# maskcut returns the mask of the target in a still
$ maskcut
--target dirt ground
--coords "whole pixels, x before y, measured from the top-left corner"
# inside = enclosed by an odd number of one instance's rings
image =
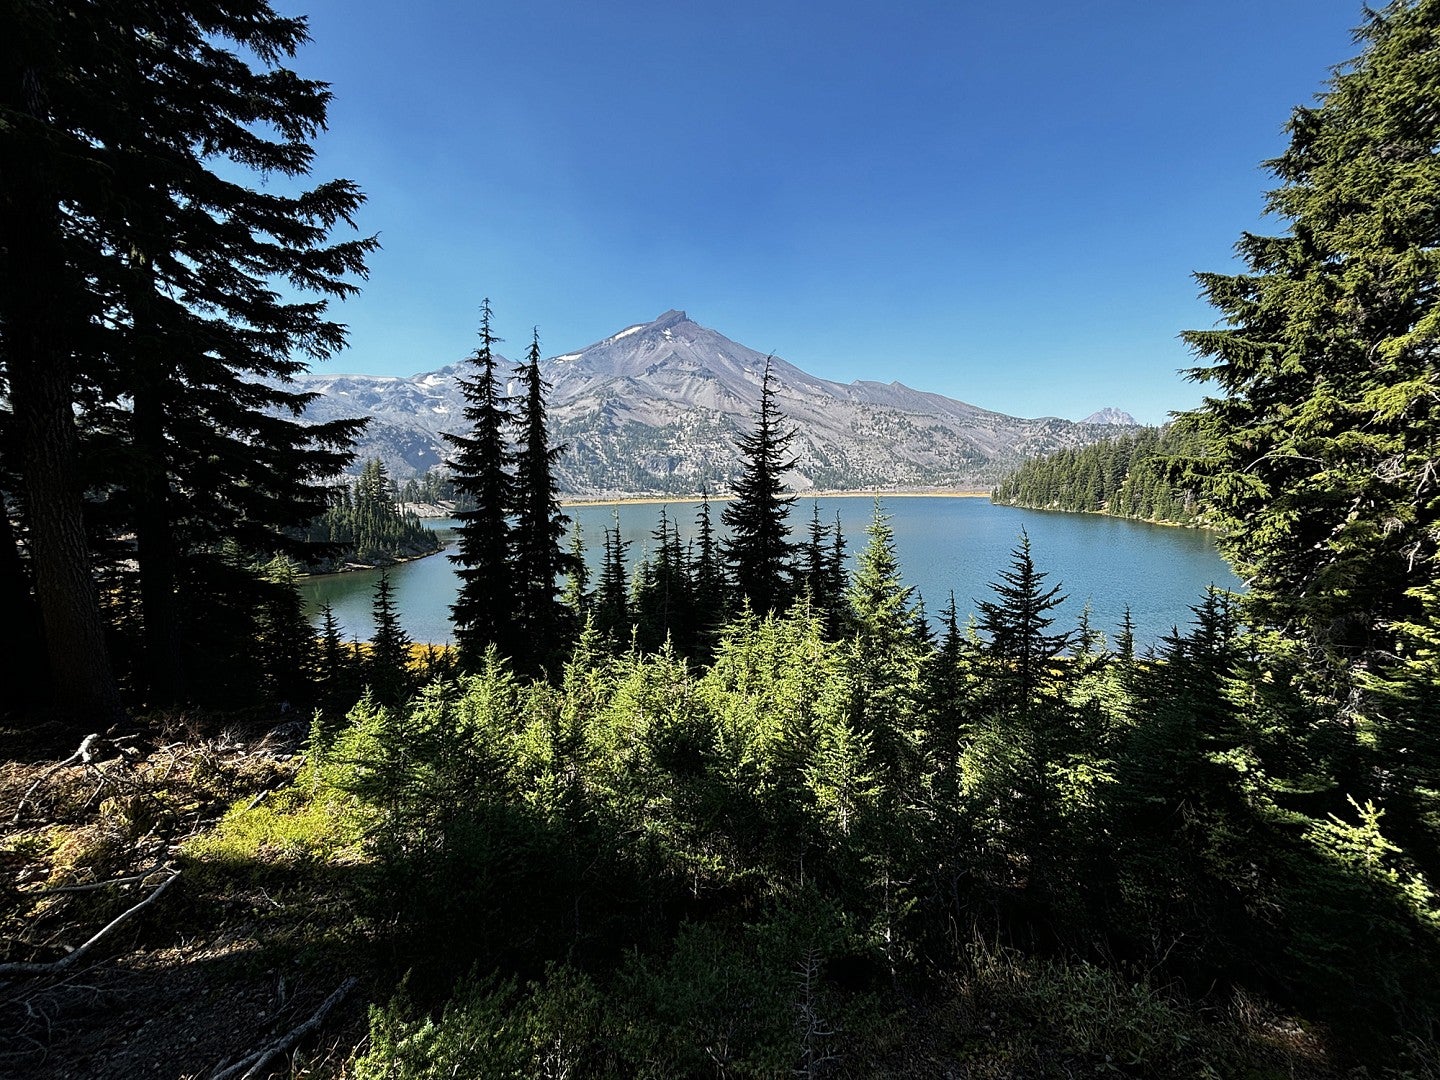
[[[237,800],[253,799],[288,782],[300,764],[306,730],[279,717],[252,718],[228,730],[210,731],[181,716],[138,732],[106,733],[91,742],[85,754],[34,756],[37,732],[8,732],[0,750],[0,1075],[17,1078],[217,1077],[305,1023],[352,974],[334,950],[305,945],[294,932],[305,912],[328,899],[275,882],[240,885],[186,861],[184,841],[209,827]],[[229,1076],[336,1076],[365,1033],[364,988],[346,994],[320,1023],[251,1074],[246,1064]]]

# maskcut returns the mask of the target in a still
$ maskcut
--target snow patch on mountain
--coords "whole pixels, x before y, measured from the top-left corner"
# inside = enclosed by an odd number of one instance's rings
[[[1105,407],[1084,418],[1080,423],[1085,424],[1120,426],[1139,426],[1133,415],[1114,407]]]
[[[738,473],[737,438],[753,426],[767,356],[691,320],[684,311],[671,310],[649,323],[636,324],[587,347],[542,361],[542,373],[552,387],[549,398],[552,444],[567,446],[556,465],[562,491],[577,495],[644,493],[685,495],[726,490]],[[777,405],[797,434],[791,448],[798,464],[785,480],[796,489],[868,490],[892,486],[986,489],[1023,458],[1102,439],[1116,421],[1092,419],[1082,425],[1052,417],[1029,419],[1012,417],[892,381],[842,384],[814,376],[777,357],[770,357]],[[458,429],[465,404],[455,379],[469,374],[466,364],[404,378],[368,376],[303,376],[300,388],[318,393],[306,413],[315,422],[367,414],[372,420],[358,440],[358,462],[378,455],[398,478],[440,467],[450,452],[442,436]]]

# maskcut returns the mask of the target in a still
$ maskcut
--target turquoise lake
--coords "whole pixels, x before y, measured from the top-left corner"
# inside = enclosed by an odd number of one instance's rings
[[[1104,517],[993,506],[986,498],[882,497],[882,509],[890,516],[898,554],[907,582],[915,586],[932,618],[945,606],[953,589],[962,621],[975,609],[975,599],[992,597],[989,585],[1007,567],[1022,530],[1029,534],[1034,562],[1068,596],[1056,626],[1073,625],[1088,600],[1092,625],[1112,638],[1127,605],[1131,608],[1139,646],[1154,643],[1175,626],[1186,627],[1208,584],[1235,590],[1242,587],[1218,553],[1211,533]],[[458,586],[450,561],[442,554],[389,568],[402,626],[415,642],[450,642],[449,610]],[[368,637],[371,632],[371,604],[379,570],[305,578],[301,587],[312,614],[330,602],[346,636]],[[592,566],[599,562],[604,531],[618,517],[623,537],[633,541],[628,564],[633,567],[650,541],[662,508],[657,503],[614,506],[589,505],[566,508],[582,529]],[[875,500],[869,495],[797,500],[791,516],[793,535],[802,539],[810,522],[812,501],[819,503],[822,522],[833,522],[838,512],[852,561],[863,547]],[[682,539],[693,534],[698,504],[678,502],[665,505],[667,516],[679,523]],[[723,503],[714,503],[711,508],[717,527]],[[451,522],[431,522],[445,536]]]

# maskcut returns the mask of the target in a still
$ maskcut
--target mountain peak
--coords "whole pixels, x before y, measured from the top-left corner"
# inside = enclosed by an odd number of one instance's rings
[[[1079,422],[1083,424],[1092,424],[1122,426],[1138,426],[1138,422],[1129,413],[1114,407],[1106,407],[1091,414]]]
[[[682,310],[670,309],[659,316],[649,325],[656,329],[667,329],[684,322],[689,321],[686,312]]]
[[[753,428],[767,356],[691,320],[683,310],[670,309],[649,322],[633,323],[584,348],[545,360],[551,439],[570,448],[557,463],[557,482],[566,493],[686,493],[728,486],[737,468],[736,439]],[[825,487],[865,491],[883,485],[985,488],[1024,457],[1091,442],[1118,429],[1094,426],[1100,422],[1128,422],[1129,416],[1097,414],[1084,425],[1009,417],[898,383],[860,382],[843,385],[815,377],[775,356],[776,401],[797,433],[797,464],[784,481],[796,488]],[[362,376],[302,377],[317,394],[305,413],[313,423],[368,414],[373,419],[359,446],[361,457],[380,456],[398,477],[429,470],[446,460],[444,433],[463,429],[466,402],[456,379],[466,368],[464,362],[407,379]]]

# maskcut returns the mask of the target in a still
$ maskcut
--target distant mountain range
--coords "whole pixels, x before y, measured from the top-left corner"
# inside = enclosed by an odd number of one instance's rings
[[[671,310],[651,322],[633,325],[584,349],[541,362],[552,389],[548,398],[552,441],[569,445],[558,466],[558,480],[565,494],[587,496],[634,494],[689,495],[702,489],[724,491],[738,470],[735,437],[753,426],[766,356]],[[793,489],[867,490],[878,487],[987,488],[1024,458],[1109,438],[1134,419],[1116,409],[1103,409],[1079,423],[1056,418],[1020,419],[894,382],[835,383],[811,375],[777,357],[772,359],[777,405],[797,432],[791,450],[798,463],[786,480]],[[314,374],[301,377],[297,388],[317,393],[306,415],[315,422],[356,415],[373,418],[358,445],[359,458],[380,457],[395,476],[404,478],[440,466],[449,452],[441,434],[463,430],[463,400],[455,383],[464,366],[453,365],[409,378]]]

